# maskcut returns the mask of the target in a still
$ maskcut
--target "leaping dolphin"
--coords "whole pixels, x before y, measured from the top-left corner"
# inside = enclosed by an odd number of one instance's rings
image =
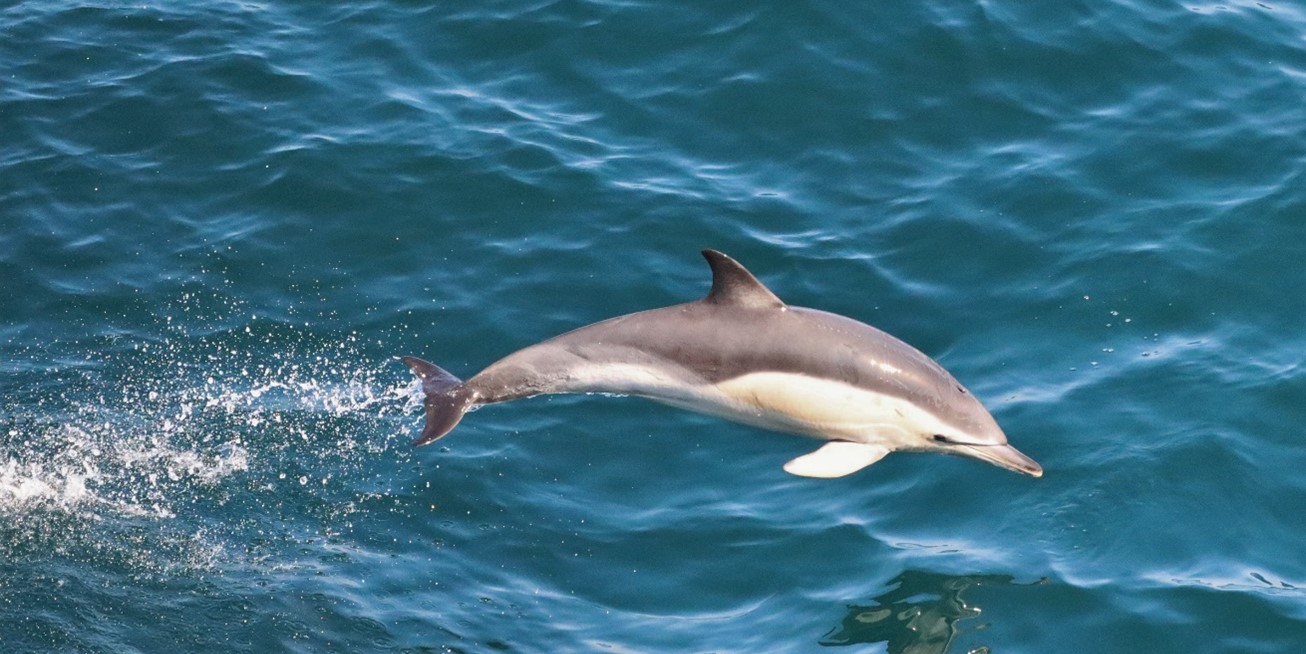
[[[784,471],[806,477],[831,478],[852,474],[896,450],[938,452],[970,457],[1034,477],[1043,475],[1040,465],[1008,444],[1005,434],[982,404],[933,359],[893,336],[853,319],[822,311],[786,305],[739,263],[717,250],[703,250],[713,276],[710,293],[698,301],[624,315],[586,326],[514,352],[464,382],[433,364],[414,357],[401,358],[421,380],[425,396],[426,425],[414,445],[427,445],[451,431],[470,408],[544,394],[603,393],[631,395],[772,430],[800,434],[829,441],[817,450],[787,462]]]

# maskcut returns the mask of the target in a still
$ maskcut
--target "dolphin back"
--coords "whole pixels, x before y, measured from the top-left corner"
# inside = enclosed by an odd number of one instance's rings
[[[413,445],[419,446],[428,444],[444,436],[458,424],[468,409],[475,403],[476,393],[465,385],[462,380],[433,364],[416,357],[402,357],[402,361],[421,379],[425,399],[424,403],[426,420],[423,430]]]

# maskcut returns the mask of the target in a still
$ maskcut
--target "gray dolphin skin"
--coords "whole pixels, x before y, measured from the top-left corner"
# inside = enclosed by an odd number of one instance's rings
[[[734,259],[714,250],[702,251],[714,275],[710,292],[698,301],[619,316],[580,328],[509,354],[465,382],[431,363],[412,357],[401,358],[422,381],[427,423],[414,445],[426,445],[450,432],[470,408],[544,394],[597,393],[631,395],[775,431],[800,434],[828,441],[821,448],[788,462],[783,469],[795,475],[824,478],[845,476],[872,464],[893,451],[925,451],[965,456],[1037,478],[1043,474],[1040,465],[1009,445],[1003,431],[982,404],[933,359],[891,335],[853,319],[813,309],[787,306]]]

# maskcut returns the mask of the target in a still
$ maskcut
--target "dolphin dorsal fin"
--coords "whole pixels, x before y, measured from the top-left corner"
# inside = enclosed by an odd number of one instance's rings
[[[703,301],[710,304],[758,308],[784,308],[785,304],[738,262],[721,252],[709,248],[701,252],[712,270],[713,278],[711,290]]]

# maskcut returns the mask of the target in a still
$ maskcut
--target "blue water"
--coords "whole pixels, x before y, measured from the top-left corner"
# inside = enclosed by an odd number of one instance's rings
[[[367,1],[342,6],[204,1],[181,3],[6,3],[0,25],[0,652],[820,652],[1297,652],[1306,647],[1306,13],[1299,3],[775,3],[502,2],[486,6]],[[1039,480],[958,458],[898,453],[851,477],[826,481],[788,477],[780,466],[814,444],[629,398],[550,397],[482,409],[433,447],[409,448],[421,422],[419,390],[394,355],[421,355],[464,377],[516,349],[597,319],[698,298],[708,286],[703,246],[737,257],[789,303],[842,313],[881,327],[933,356],[987,403],[1015,445],[1047,468]]]

